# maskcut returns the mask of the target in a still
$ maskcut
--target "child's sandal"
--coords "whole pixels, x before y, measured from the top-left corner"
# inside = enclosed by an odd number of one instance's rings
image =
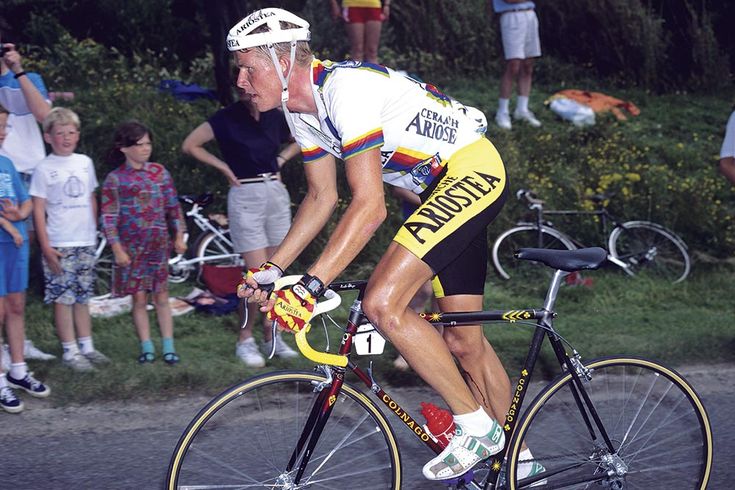
[[[155,354],[151,352],[144,352],[138,357],[138,361],[140,364],[153,363],[155,360]]]
[[[169,352],[164,354],[163,353],[163,358],[166,363],[170,365],[172,365],[177,364],[180,360],[179,356],[175,353],[173,352]]]

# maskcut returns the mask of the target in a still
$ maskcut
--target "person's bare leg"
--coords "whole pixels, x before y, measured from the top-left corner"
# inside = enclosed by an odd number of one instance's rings
[[[500,81],[500,98],[505,99],[510,99],[514,83],[519,76],[520,68],[522,59],[511,59],[506,61],[505,68]]]
[[[484,407],[489,414],[498,421],[502,422],[511,403],[511,384],[506,372],[494,350],[485,337],[481,325],[452,328],[445,328],[443,335],[450,351],[457,359],[467,375],[467,382],[477,402]],[[483,302],[482,296],[476,295],[458,295],[438,299],[441,311],[477,311],[482,310]]]
[[[77,338],[92,337],[92,322],[88,304],[74,303],[73,308],[74,324]]]
[[[408,305],[416,292],[434,273],[427,265],[403,247],[393,241],[377,266],[370,279],[363,304],[363,309],[370,320],[388,338],[404,357],[414,371],[443,398],[454,414],[466,414],[477,411],[479,406],[458,370],[450,352],[441,336],[433,326],[418,316]]]
[[[5,306],[6,336],[10,351],[11,363],[24,363],[24,343],[25,339],[24,322],[25,292],[17,292],[15,293],[9,293],[5,298]]]
[[[359,23],[346,23],[345,27],[350,45],[350,56],[353,60],[360,61],[364,60],[365,53],[364,49],[365,24]]]
[[[173,338],[173,320],[170,306],[168,289],[153,294],[153,300],[160,332],[162,338]]]
[[[76,339],[74,331],[74,324],[73,309],[71,305],[66,305],[59,303],[54,303],[54,316],[57,335],[61,343],[65,343],[74,342]]]
[[[141,342],[151,339],[150,332],[150,323],[147,310],[147,300],[148,294],[144,291],[139,291],[133,294],[132,316],[138,337]]]
[[[364,60],[373,63],[378,63],[378,54],[382,25],[382,21],[369,21],[365,23],[364,38]]]
[[[519,60],[520,62],[518,73],[518,95],[528,97],[530,94],[532,82],[533,66],[534,58],[527,58],[529,59]]]

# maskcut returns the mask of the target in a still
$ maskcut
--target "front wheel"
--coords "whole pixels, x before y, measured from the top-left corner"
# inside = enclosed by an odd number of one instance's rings
[[[707,413],[697,394],[684,378],[674,371],[654,362],[635,358],[606,358],[584,364],[592,379],[582,378],[582,384],[613,446],[610,452],[592,416],[583,417],[575,394],[576,386],[570,373],[560,376],[538,394],[516,429],[509,449],[510,461],[507,475],[510,489],[533,488],[585,489],[598,488],[624,489],[628,488],[653,489],[706,489],[712,465],[712,434]]]
[[[612,256],[627,265],[626,271],[632,275],[648,275],[675,283],[681,282],[688,276],[691,266],[690,258],[685,244],[678,236],[669,230],[657,224],[643,221],[631,221],[614,228],[609,237],[609,251]]]
[[[536,280],[543,273],[542,268],[532,262],[515,259],[514,254],[519,248],[541,248],[565,250],[572,250],[576,248],[572,241],[557,230],[543,225],[540,230],[535,224],[524,224],[505,231],[495,241],[492,248],[492,258],[494,267],[500,277],[504,279]]]
[[[199,412],[180,438],[170,462],[166,486],[167,490],[196,488],[303,489],[310,488],[400,489],[402,476],[399,451],[395,435],[387,420],[372,401],[349,384],[344,383],[336,399],[329,401],[333,409],[301,478],[296,482],[296,468],[288,468],[290,459],[320,393],[319,388],[329,389],[326,376],[315,373],[284,371],[264,374],[243,382],[220,394]]]

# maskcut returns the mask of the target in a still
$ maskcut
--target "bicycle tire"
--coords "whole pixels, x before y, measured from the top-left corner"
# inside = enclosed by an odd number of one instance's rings
[[[295,470],[288,473],[285,469],[315,399],[314,386],[326,380],[323,374],[295,371],[281,371],[263,374],[245,381],[228,389],[209,402],[190,423],[179,440],[171,459],[165,487],[170,490],[181,488],[235,488],[361,488],[400,489],[402,477],[399,448],[392,428],[378,407],[364,394],[345,382],[333,405],[333,410],[314,450],[299,485],[291,486]]]
[[[520,261],[514,258],[514,252],[520,248],[543,248],[567,250],[573,250],[577,248],[568,237],[557,230],[546,226],[541,226],[541,240],[539,244],[538,226],[531,224],[523,224],[507,230],[497,237],[493,245],[491,254],[494,267],[499,276],[506,280],[512,279],[537,280],[540,274],[544,273],[541,267],[531,261]]]
[[[244,266],[244,263],[240,255],[234,254],[231,244],[223,241],[213,232],[205,232],[198,237],[194,245],[195,256],[203,260],[197,263],[198,274],[201,274],[201,264],[208,264],[222,266]],[[223,255],[225,254],[231,254],[230,256],[217,260],[206,260],[207,257],[217,255]],[[230,234],[228,229],[219,230],[226,238],[230,239]]]
[[[510,490],[525,488],[642,488],[706,489],[712,466],[712,433],[707,413],[696,392],[683,377],[673,370],[649,360],[629,357],[611,357],[584,363],[592,372],[592,381],[582,381],[621,461],[628,467],[624,476],[609,475],[610,464],[604,462],[607,451],[602,437],[593,442],[569,387],[573,383],[571,374],[567,373],[558,377],[539,393],[519,422],[509,447],[509,464],[506,475]],[[518,465],[524,444],[531,449],[534,461],[524,460],[527,465],[536,462],[545,467],[542,480],[519,480]]]
[[[647,275],[668,280],[674,283],[682,282],[689,274],[691,267],[691,262],[686,245],[675,233],[662,226],[655,223],[644,221],[629,221],[613,229],[609,237],[608,247],[611,255],[624,262],[629,266],[625,271],[632,275]]]

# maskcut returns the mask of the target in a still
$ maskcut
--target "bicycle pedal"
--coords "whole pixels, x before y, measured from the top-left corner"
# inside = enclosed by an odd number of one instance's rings
[[[470,470],[463,474],[453,478],[444,480],[440,480],[439,482],[448,486],[451,487],[468,484],[472,482],[474,478],[474,472],[471,468]]]

